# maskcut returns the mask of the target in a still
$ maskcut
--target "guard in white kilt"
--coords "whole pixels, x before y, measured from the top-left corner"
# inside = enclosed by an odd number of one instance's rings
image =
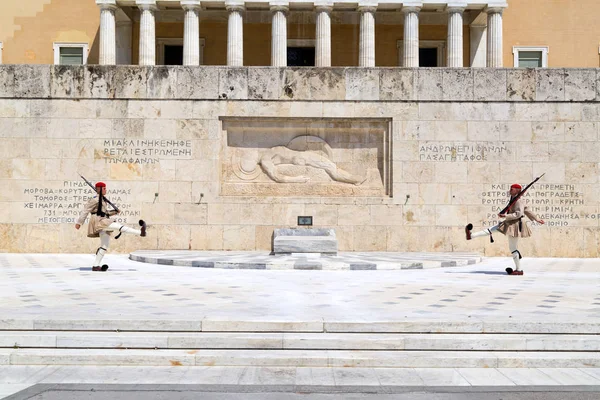
[[[498,217],[506,219],[491,228],[472,233],[473,225],[469,223],[465,229],[467,241],[479,237],[490,236],[493,243],[492,234],[497,231],[507,236],[512,257],[515,265],[515,269],[510,268],[506,268],[506,272],[510,275],[523,275],[520,265],[520,259],[523,257],[518,249],[518,244],[519,238],[527,238],[531,236],[532,232],[528,225],[521,220],[525,215],[530,220],[544,225],[544,221],[540,219],[526,207],[524,205],[524,200],[519,196],[513,204],[513,200],[518,196],[522,189],[521,185],[517,184],[512,184],[509,193],[511,197],[509,203],[512,204],[508,209],[505,214],[499,214]]]
[[[89,220],[87,237],[94,238],[100,237],[101,244],[96,253],[95,261],[92,267],[92,271],[105,271],[109,268],[107,264],[101,265],[102,260],[108,249],[112,232],[118,231],[119,233],[114,239],[118,239],[122,233],[134,234],[144,237],[146,236],[146,225],[143,220],[139,220],[140,230],[128,227],[114,221],[111,217],[119,213],[115,210],[108,210],[106,200],[103,199],[106,194],[106,183],[99,182],[94,186],[98,196],[90,199],[85,205],[77,221],[75,228],[80,229],[89,214],[91,214]]]

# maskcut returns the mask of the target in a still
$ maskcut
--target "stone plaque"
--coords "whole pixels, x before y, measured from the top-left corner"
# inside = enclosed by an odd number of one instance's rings
[[[384,196],[387,192],[389,153],[389,121],[382,119],[337,119],[247,118],[228,118],[222,120],[225,143],[222,160],[222,195],[290,196]]]

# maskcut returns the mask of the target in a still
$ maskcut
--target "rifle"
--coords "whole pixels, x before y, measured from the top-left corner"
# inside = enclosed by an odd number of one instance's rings
[[[542,177],[546,174],[544,173],[538,177],[530,183],[523,189],[521,191],[518,195],[513,198],[505,208],[501,210],[498,214],[505,214],[510,208],[527,190]]]
[[[501,210],[498,214],[505,214],[516,201],[535,183],[542,177],[546,174],[544,173],[538,177],[533,181],[527,185],[524,189],[522,189],[520,193],[512,199],[506,207]],[[494,240],[491,232],[496,229],[502,226],[506,221],[504,220],[488,230],[490,234],[490,242],[494,244]],[[470,223],[467,227],[468,230],[472,229],[472,226]],[[470,226],[471,228],[468,228]]]
[[[79,174],[82,179],[96,192],[96,190],[95,186],[84,177],[82,176],[84,175]],[[110,201],[105,197],[103,197],[104,201],[106,201],[109,205],[113,207],[113,209],[117,212],[119,212],[119,209]]]

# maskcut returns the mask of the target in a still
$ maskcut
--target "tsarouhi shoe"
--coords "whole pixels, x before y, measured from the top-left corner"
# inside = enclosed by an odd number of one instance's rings
[[[146,231],[147,227],[146,224],[144,220],[139,220],[139,224],[141,227],[141,237],[145,237],[146,235]]]
[[[101,271],[101,267],[99,266],[93,266],[92,269],[92,271]]]
[[[506,271],[508,275],[523,275],[523,271],[519,271],[511,269],[513,268],[508,267],[507,269],[506,267]]]
[[[109,266],[105,264],[103,265],[102,266],[100,270],[102,271],[105,271],[109,269]]]
[[[473,228],[473,226],[470,222],[467,226],[466,224],[465,230],[466,236],[466,240],[471,240],[471,231]]]

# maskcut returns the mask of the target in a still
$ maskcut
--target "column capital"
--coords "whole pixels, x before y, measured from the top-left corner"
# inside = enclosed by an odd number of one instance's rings
[[[373,0],[364,0],[358,2],[358,11],[361,12],[375,12],[377,8],[378,4],[378,2]]]
[[[447,4],[446,9],[447,12],[464,12],[467,6],[467,3],[463,1],[452,1]]]
[[[116,3],[116,0],[96,0],[96,5],[99,6],[102,10],[107,9],[114,10],[118,9],[118,7]]]
[[[136,4],[139,9],[144,10],[156,11],[157,9],[156,0],[136,0]]]
[[[497,13],[502,14],[503,12],[507,7],[503,6],[489,6],[483,9],[484,13],[490,14]]]
[[[272,12],[276,12],[280,11],[285,13],[289,12],[289,1],[272,1],[270,2],[269,3],[270,11]]]
[[[423,1],[405,1],[401,4],[403,4],[401,11],[404,13],[409,13],[414,12],[419,13],[423,5]]]
[[[314,3],[315,10],[318,11],[330,13],[333,9],[334,4],[332,0],[315,0]]]
[[[419,13],[421,9],[421,7],[405,6],[403,6],[401,10],[404,13]]]
[[[245,5],[243,0],[226,0],[225,3],[225,7],[227,11],[236,11],[241,12],[245,11]]]
[[[321,5],[319,6],[315,6],[315,11],[318,12],[324,12],[328,14],[329,14],[332,12],[333,8],[333,6],[325,6]]]
[[[367,13],[371,12],[372,13],[376,12],[377,8],[376,6],[360,6],[359,4],[358,11],[362,13]]]
[[[483,10],[486,14],[492,14],[497,13],[502,14],[503,11],[508,7],[508,3],[504,0],[489,0],[486,6]]]
[[[180,0],[180,4],[183,9],[187,11],[188,10],[199,10],[201,7],[201,1],[199,0]]]
[[[508,6],[507,0],[488,0],[487,3],[487,7],[489,8],[496,7],[507,8]],[[457,1],[462,1],[460,0],[454,0]]]

